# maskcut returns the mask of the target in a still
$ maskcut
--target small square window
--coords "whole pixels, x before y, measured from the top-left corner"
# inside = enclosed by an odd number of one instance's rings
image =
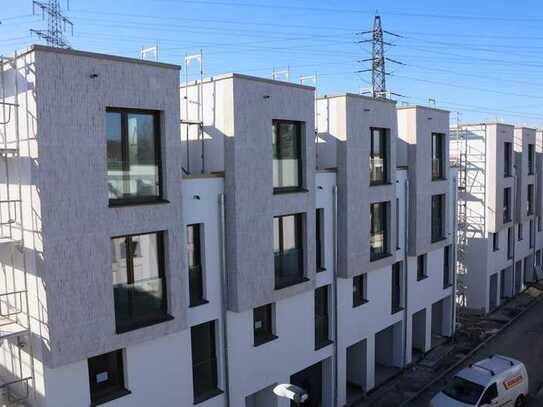
[[[117,350],[108,353],[93,357],[88,359],[89,383],[90,387],[91,405],[94,406],[130,394],[130,391],[125,388],[124,378],[123,355],[123,350]]]
[[[353,307],[359,306],[368,302],[367,297],[367,274],[364,274],[353,277]]]
[[[274,334],[273,324],[273,304],[269,304],[262,306],[253,309],[253,318],[254,340],[254,347],[261,345],[277,338]]]

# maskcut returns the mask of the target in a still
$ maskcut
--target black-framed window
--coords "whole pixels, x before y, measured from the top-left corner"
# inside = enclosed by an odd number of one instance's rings
[[[295,121],[274,120],[272,124],[272,140],[273,162],[273,183],[274,191],[281,191],[296,190],[302,188],[303,177],[302,152],[302,123]]]
[[[285,216],[273,217],[274,244],[275,289],[278,289],[293,285],[304,281],[303,242],[303,221],[302,214],[294,214]]]
[[[511,221],[512,212],[511,209],[511,189],[512,188],[508,187],[504,188],[503,197],[503,223],[507,223]]]
[[[517,235],[518,241],[522,241],[523,239],[523,224],[521,223],[519,223],[517,227]]]
[[[493,238],[493,250],[494,252],[499,250],[499,231],[492,234]]]
[[[164,240],[163,231],[145,234],[124,236],[112,238],[113,250],[113,259],[112,264],[116,327],[117,333],[124,332],[165,321],[173,318],[167,314],[167,299],[166,280],[164,270]]]
[[[479,404],[479,405],[483,406],[484,405],[490,405],[496,400],[498,396],[498,392],[496,383],[491,384],[484,393]]]
[[[432,180],[439,180],[444,178],[445,152],[445,135],[441,133],[432,133]]]
[[[366,303],[367,301],[367,273],[353,277],[353,307],[356,307]]]
[[[218,386],[217,354],[216,345],[215,321],[210,321],[205,323],[191,327],[191,344],[192,362],[193,384],[193,395],[195,404],[202,402],[222,393]]]
[[[330,336],[330,331],[329,327],[330,323],[329,316],[329,297],[328,299],[329,286],[323,286],[315,289],[315,301],[314,305],[315,311],[315,349],[319,349],[331,343]]]
[[[543,224],[541,216],[537,216],[537,231],[539,232],[543,231]]]
[[[534,144],[528,144],[528,175],[533,175],[535,172],[535,149]]]
[[[258,346],[277,338],[274,333],[273,312],[273,304],[268,304],[253,309],[253,319],[254,341],[254,347]]]
[[[513,152],[512,143],[510,142],[504,142],[504,177],[511,177],[512,175],[512,160]]]
[[[382,128],[371,128],[370,157],[369,156],[370,174],[370,185],[376,185],[388,183],[388,140],[389,130]]]
[[[533,219],[530,219],[529,224],[529,246],[530,248],[534,248],[535,246],[535,223]]]
[[[451,262],[452,258],[451,253],[451,246],[446,246],[445,248],[444,246],[443,257],[443,288],[447,288],[451,286],[452,284]]]
[[[192,307],[208,303],[209,302],[205,299],[204,288],[204,281],[202,259],[202,243],[201,224],[191,224],[187,226],[187,253],[189,277],[189,298],[190,306]]]
[[[444,214],[444,210],[445,194],[441,194],[432,196],[431,213],[431,236],[432,242],[436,242],[445,239],[444,232],[444,222],[445,218]]]
[[[394,314],[402,310],[402,262],[397,262],[392,265],[391,293],[391,313]]]
[[[324,256],[324,243],[323,239],[324,235],[324,209],[319,207],[316,211],[316,272],[326,271],[325,265]]]
[[[387,220],[389,208],[389,202],[381,202],[377,203],[370,204],[370,261],[374,261],[380,259],[389,255],[388,244],[388,222]]]
[[[111,352],[89,358],[88,363],[89,383],[90,389],[91,405],[93,406],[101,404],[131,393],[125,386],[123,359],[123,350],[117,350]]]
[[[428,274],[427,273],[427,261],[426,254],[422,254],[422,255],[417,256],[417,281],[423,280],[423,279],[427,278]]]
[[[132,109],[106,108],[107,165],[107,175],[109,198],[110,205],[127,205],[157,201],[162,199],[160,144],[160,112],[154,111]]]
[[[527,189],[527,215],[529,216],[534,214],[534,184],[528,184]]]
[[[507,252],[507,257],[508,259],[512,259],[513,257],[514,239],[513,230],[514,227],[512,226],[508,228],[507,245],[508,243]]]

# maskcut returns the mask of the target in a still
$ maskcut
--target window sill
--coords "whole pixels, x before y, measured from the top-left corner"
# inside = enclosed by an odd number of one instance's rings
[[[97,400],[91,402],[90,406],[93,407],[103,404],[107,403],[108,402],[125,396],[131,394],[131,391],[127,389],[122,389],[109,394],[105,395],[101,397]]]
[[[393,255],[390,253],[384,253],[384,254],[377,256],[372,257],[370,254],[370,262],[376,262],[376,261],[384,259],[388,257],[390,257]]]
[[[174,319],[174,317],[168,314],[166,314],[161,317],[151,321],[147,321],[137,322],[130,326],[116,327],[116,334],[122,334],[131,331],[158,324],[169,321]]]
[[[385,181],[381,182],[370,182],[370,187],[384,186],[388,186],[392,185],[392,183],[388,181]]]
[[[318,267],[320,268],[317,268],[316,272],[318,273],[327,271],[327,269],[323,267]]]
[[[315,351],[319,350],[334,343],[332,340],[328,339],[321,341],[316,344],[315,347]]]
[[[404,307],[403,307],[399,306],[401,307],[396,307],[392,308],[391,313],[391,315],[393,315],[399,312],[404,310]]]
[[[129,199],[121,199],[109,200],[108,206],[111,208],[115,208],[129,206],[139,206],[148,205],[163,204],[167,204],[171,202],[167,200],[162,198],[155,198],[153,199],[143,199],[139,200]]]
[[[453,286],[453,284],[451,283],[446,283],[448,284],[444,284],[443,287],[444,290],[449,288]]]
[[[432,182],[445,181],[447,181],[447,178],[443,176],[439,177],[432,177]]]
[[[441,237],[433,239],[431,241],[432,244],[441,242],[447,239],[447,237],[443,236],[441,236]]]
[[[200,299],[196,301],[190,303],[189,308],[194,308],[199,306],[204,305],[209,303],[209,301],[205,299]]]
[[[363,299],[361,302],[353,303],[353,308],[356,308],[361,306],[369,302],[367,299]]]
[[[304,277],[303,278],[295,281],[291,281],[287,283],[279,284],[275,284],[275,290],[280,290],[286,288],[303,283],[311,280],[307,279],[309,278]]]
[[[257,347],[263,345],[272,341],[279,338],[277,337],[279,336],[273,335],[270,336],[265,338],[255,339],[254,343],[254,347]]]
[[[421,278],[417,277],[417,281],[422,281],[428,278],[428,275],[423,275],[425,276],[419,277]]]
[[[199,397],[195,397],[194,400],[193,404],[196,405],[215,397],[219,395],[224,393],[221,389],[217,388],[212,390],[211,390],[203,394]]]
[[[309,192],[309,190],[305,188],[299,187],[293,187],[291,188],[274,188],[273,193],[275,195],[287,194],[292,193],[302,193]]]

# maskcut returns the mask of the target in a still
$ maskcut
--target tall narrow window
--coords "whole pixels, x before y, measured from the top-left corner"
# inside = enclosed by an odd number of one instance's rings
[[[302,214],[289,215],[278,217],[274,217],[273,221],[274,239],[275,286],[276,290],[282,288],[302,282],[304,277],[302,238]]]
[[[417,280],[419,281],[424,279],[427,278],[427,269],[426,258],[426,254],[422,254],[424,255],[419,255],[417,258]]]
[[[443,261],[443,288],[447,288],[451,286],[452,285],[451,262],[451,246],[446,246],[444,249],[443,256],[444,254]]]
[[[324,255],[324,244],[323,240],[324,232],[323,234],[324,224],[324,209],[318,208],[316,211],[316,263],[317,261],[316,268],[316,272],[325,271]]]
[[[379,203],[374,203],[370,205],[370,260],[373,261],[388,256],[388,229],[387,222],[388,202],[381,202]]]
[[[528,216],[533,215],[534,211],[534,185],[532,184],[528,184],[527,193],[527,214]]]
[[[517,229],[518,237],[518,241],[522,241],[523,239],[523,224],[521,223],[519,223]]]
[[[528,175],[533,175],[535,172],[535,153],[534,144],[528,144]]]
[[[274,120],[272,126],[273,175],[273,186],[275,191],[282,191],[295,190],[302,187],[302,141],[301,130],[302,126],[300,122],[288,121]]]
[[[496,232],[492,234],[493,238],[493,250],[494,252],[499,250],[499,232]]]
[[[201,251],[201,241],[200,224],[194,224],[190,225],[187,225],[187,248],[188,260],[189,282],[189,294],[190,306],[193,307],[207,303],[204,297],[204,284]]]
[[[432,210],[431,217],[432,221],[431,223],[432,237],[431,235],[432,242],[436,242],[444,239],[444,202],[445,194],[441,194],[439,195],[432,195]]]
[[[507,257],[508,259],[512,259],[513,257],[514,239],[513,230],[514,227],[512,226],[508,228],[508,234],[507,241],[508,245],[507,250]]]
[[[370,158],[370,185],[385,184],[388,180],[388,130],[380,128],[371,128],[371,135]]]
[[[195,326],[191,327],[192,373],[193,371],[193,395],[195,404],[204,401],[222,393],[218,386],[218,381],[215,330],[215,320]]]
[[[106,115],[107,153],[107,176],[110,205],[119,205],[146,202],[160,200],[162,196],[160,165],[160,138],[159,113],[155,111],[147,111],[124,109],[108,108]]]
[[[444,168],[445,159],[444,161],[445,147],[445,135],[440,133],[432,133],[432,179],[435,180],[444,179]]]
[[[402,263],[398,262],[393,264],[392,269],[391,302],[392,300],[391,306],[391,310],[392,314],[394,314],[402,309],[402,269],[401,271]]]
[[[331,343],[329,335],[329,311],[328,290],[328,286],[324,286],[316,289],[315,292],[315,348],[319,349]]]
[[[254,327],[254,347],[259,346],[272,340],[278,338],[274,335],[273,328],[273,304],[268,304],[263,306],[258,307],[253,309]]]
[[[123,350],[117,350],[112,352],[89,358],[88,361],[88,367],[91,401],[92,405],[98,405],[131,393],[125,386],[123,360]]]
[[[167,314],[166,280],[164,274],[163,247],[163,232],[119,237],[112,239],[114,253],[112,266],[113,276],[116,328],[118,333],[120,333],[161,322],[173,318]]]
[[[511,221],[511,189],[509,186],[508,188],[504,188],[503,199],[503,223],[507,223]]]
[[[512,143],[510,142],[505,142],[504,145],[504,177],[511,177],[512,175]]]
[[[396,249],[399,250],[401,249],[400,242],[400,229],[399,225],[400,219],[400,203],[399,198],[396,198]]]
[[[367,302],[367,274],[362,274],[357,276],[353,277],[353,308],[363,304]]]
[[[530,248],[534,248],[535,246],[535,223],[533,219],[530,219],[529,224],[529,246]]]

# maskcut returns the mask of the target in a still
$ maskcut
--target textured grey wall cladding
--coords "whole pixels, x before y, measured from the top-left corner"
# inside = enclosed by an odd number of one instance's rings
[[[514,149],[515,161],[517,168],[517,179],[516,196],[512,196],[516,206],[514,209],[514,218],[516,222],[523,222],[533,218],[533,215],[528,216],[527,211],[527,192],[529,184],[535,184],[535,175],[528,175],[528,144],[535,144],[535,139],[536,131],[530,128],[520,127],[514,129]]]
[[[181,147],[179,135],[179,71],[166,67],[96,58],[38,49],[36,53],[38,119],[38,152],[35,171],[42,209],[42,226],[44,250],[42,267],[47,289],[47,310],[52,346],[45,361],[51,368],[186,328],[185,250],[181,200]],[[171,203],[135,207],[109,208],[106,173],[106,154],[105,109],[110,106],[162,110],[162,160],[164,194]],[[120,335],[115,334],[111,257],[111,237],[126,234],[151,232],[166,230],[166,270],[169,310],[175,320]],[[98,74],[97,78],[91,79],[89,74]]]
[[[229,287],[229,308],[234,311],[242,311],[264,304],[270,303],[314,288],[315,215],[314,170],[315,166],[314,151],[314,91],[310,88],[240,77],[233,77],[233,134],[227,134],[225,145],[226,238],[227,264]],[[296,120],[304,122],[303,144],[304,182],[307,192],[273,195],[272,164],[272,119]],[[274,290],[273,225],[273,216],[304,212],[306,221],[305,225],[304,270],[309,281],[279,290]]]

